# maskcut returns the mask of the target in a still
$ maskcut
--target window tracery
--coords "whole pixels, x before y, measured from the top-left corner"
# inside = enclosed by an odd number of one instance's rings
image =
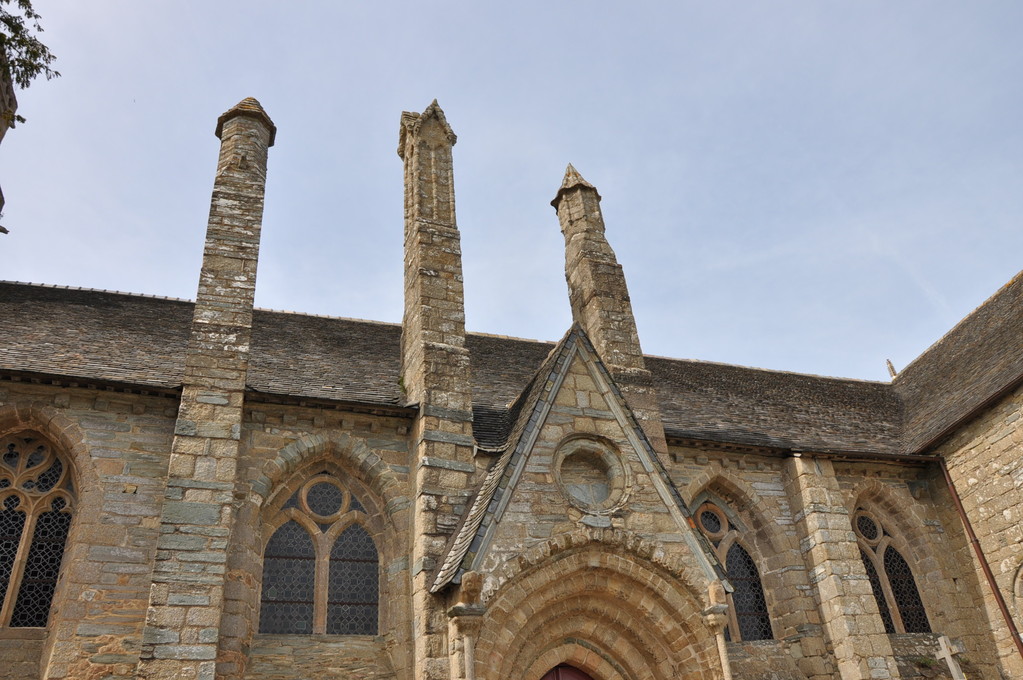
[[[75,499],[70,467],[44,438],[34,433],[23,433],[0,439],[0,627],[46,627],[69,531]]]
[[[908,563],[900,552],[893,546],[893,537],[875,515],[860,507],[854,515],[853,525],[865,569],[887,633],[932,633],[924,606]]]
[[[695,513],[698,527],[711,542],[718,557],[724,565],[729,581],[736,590],[728,595],[729,605],[729,622],[726,632],[728,640],[763,640],[774,639],[759,571],[750,554],[739,542],[739,529],[729,518],[723,509],[716,504],[708,501],[702,504]]]
[[[373,539],[366,527],[368,516],[364,505],[338,478],[325,471],[312,477],[290,495],[270,524],[272,530],[264,548],[262,591],[259,630],[263,633],[373,635],[377,634],[379,593],[379,558]]]

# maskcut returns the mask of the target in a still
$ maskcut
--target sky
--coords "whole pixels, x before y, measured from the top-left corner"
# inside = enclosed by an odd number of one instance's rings
[[[0,149],[0,182],[6,197],[0,278],[194,299],[219,143],[213,133],[217,117],[244,97],[257,97],[279,128],[270,154],[256,305],[267,308],[398,323],[402,309],[402,166],[396,153],[400,113],[423,110],[436,97],[458,137],[454,152],[458,221],[461,235],[468,330],[556,341],[572,323],[564,276],[564,243],[551,202],[570,161],[600,192],[608,239],[624,268],[645,353],[868,380],[887,380],[886,358],[901,370],[1023,267],[1023,2],[820,0],[627,2],[305,1],[34,0],[61,78],[38,81],[17,95],[26,123],[8,132]]]

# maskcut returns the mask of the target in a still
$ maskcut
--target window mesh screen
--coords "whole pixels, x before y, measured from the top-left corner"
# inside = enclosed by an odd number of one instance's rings
[[[715,513],[708,510],[701,513],[700,518],[700,522],[707,531],[711,533],[717,533],[721,531],[722,527],[720,519],[716,513]]]
[[[902,618],[906,633],[930,633],[931,629],[913,576],[908,564],[898,551],[889,545],[884,554],[884,567],[899,613]]]
[[[307,492],[306,499],[309,508],[312,512],[322,516],[327,517],[332,515],[340,510],[344,499],[343,493],[338,487],[331,483],[327,482],[320,482],[312,486]]]
[[[0,512],[0,605],[4,601],[9,585],[26,517],[25,513],[14,509],[18,504],[18,497],[10,496],[3,501],[3,508]]]
[[[875,599],[877,602],[885,629],[887,633],[891,634],[896,632],[884,592],[877,572],[871,560],[861,548],[860,553]]]
[[[756,565],[746,550],[736,543],[729,548],[726,557],[726,568],[729,580],[736,589],[732,594],[732,602],[739,628],[740,637],[744,640],[765,640],[773,638],[771,626],[761,581]]]
[[[879,531],[876,523],[871,519],[864,515],[859,515],[856,520],[858,530],[863,537],[869,541],[873,541],[877,539],[879,535]]]
[[[264,554],[260,627],[260,633],[312,633],[315,574],[315,550],[311,537],[305,529],[292,519],[279,527],[268,543]]]
[[[352,525],[339,535],[331,551],[328,593],[327,634],[358,634],[375,635],[377,631],[378,607],[378,555],[372,539],[361,525]]]
[[[0,625],[14,627],[46,627],[72,519],[73,498],[70,467],[43,437],[33,432],[23,432],[0,439],[0,488],[7,495],[0,503],[0,604],[3,618]]]
[[[55,590],[71,520],[71,514],[59,511],[66,504],[61,497],[53,501],[53,509],[40,514],[37,519],[15,606],[10,621],[11,627],[46,627],[51,602]]]

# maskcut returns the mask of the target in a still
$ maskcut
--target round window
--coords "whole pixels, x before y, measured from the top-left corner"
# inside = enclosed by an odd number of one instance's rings
[[[576,438],[562,444],[554,458],[554,467],[556,480],[565,497],[572,505],[589,513],[607,513],[621,506],[625,499],[627,487],[627,469],[623,464],[617,451],[600,440]]]
[[[349,509],[349,498],[347,493],[340,485],[339,480],[326,474],[321,474],[308,481],[301,489],[300,497],[304,509],[320,521],[333,521]]]

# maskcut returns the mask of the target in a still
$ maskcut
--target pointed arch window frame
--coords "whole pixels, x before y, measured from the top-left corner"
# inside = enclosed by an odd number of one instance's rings
[[[916,633],[931,633],[932,629],[925,604],[910,563],[905,554],[909,554],[907,545],[889,530],[890,523],[882,522],[876,513],[860,505],[852,515],[852,527],[862,557],[868,560],[873,569],[876,582],[872,579],[871,585],[876,601],[878,588],[884,598],[884,609],[878,599],[879,610],[888,634],[906,634],[907,630],[904,620],[901,603],[895,593],[885,562],[886,553],[890,549],[894,551],[906,565],[914,588],[917,600],[919,600],[927,630],[911,632]],[[876,538],[870,539],[862,533],[858,522],[862,516],[873,522],[877,530]],[[887,630],[889,621],[894,630]]]
[[[263,526],[260,554],[262,563],[265,567],[267,547],[278,530],[292,520],[305,531],[314,548],[313,595],[312,625],[310,632],[296,631],[285,634],[312,635],[345,635],[327,632],[330,610],[330,589],[331,567],[338,562],[332,558],[332,551],[339,537],[354,526],[359,526],[369,537],[376,552],[377,588],[375,619],[372,632],[356,634],[377,635],[380,629],[380,548],[377,537],[378,527],[374,526],[372,507],[362,504],[369,499],[359,483],[349,483],[350,477],[334,465],[322,463],[314,467],[320,471],[297,473],[294,480],[279,491],[268,506]],[[323,482],[337,486],[343,497],[341,511],[327,515],[317,514],[306,502],[306,491]],[[266,584],[261,581],[258,631],[264,635],[263,600]],[[328,528],[323,529],[323,524],[329,524]],[[292,500],[297,498],[297,503],[292,504]]]
[[[11,536],[5,541],[14,547],[8,563],[2,570],[10,573],[0,575],[4,580],[0,608],[0,630],[6,633],[44,631],[49,627],[53,604],[64,568],[64,560],[78,502],[75,470],[71,460],[47,437],[34,429],[17,432],[9,432],[0,437],[0,510],[22,513],[17,541]],[[59,558],[51,576],[32,578],[26,573],[33,557],[45,560],[46,555],[39,556],[38,547],[44,543],[59,544]],[[50,591],[35,606],[41,611],[45,602],[42,625],[38,625],[40,611],[26,614],[21,604],[26,585],[34,585]],[[40,519],[51,514],[63,517],[64,526],[56,526],[60,538],[55,541],[45,535],[48,530],[40,525]],[[40,493],[37,481],[50,473],[58,460],[61,467],[53,483]],[[11,447],[19,446],[23,446],[13,465],[8,457]],[[42,450],[42,460],[31,461]],[[23,625],[21,621],[30,621],[37,625]],[[25,445],[37,447],[30,453]],[[60,499],[60,508],[54,504]]]
[[[753,640],[774,640],[774,629],[759,567],[755,558],[740,536],[745,530],[743,524],[735,517],[728,504],[717,499],[704,497],[698,504],[693,514],[693,518],[699,530],[706,536],[722,565],[728,570],[728,555],[733,546],[740,548],[750,560],[756,570],[760,596],[763,602],[764,610],[762,616],[766,620],[769,636],[753,638]],[[734,599],[734,594],[730,592],[727,596],[728,605],[728,633],[731,641],[742,641],[747,640],[741,634],[741,627]],[[705,527],[702,521],[703,512],[710,512],[716,516],[720,526],[719,531],[710,531],[709,527]]]

